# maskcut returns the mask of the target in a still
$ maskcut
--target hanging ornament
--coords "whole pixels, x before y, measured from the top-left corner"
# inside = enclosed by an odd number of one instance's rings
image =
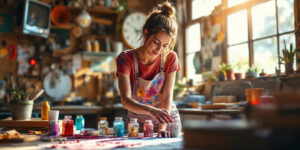
[[[80,26],[84,28],[88,27],[91,23],[91,19],[92,20],[90,15],[87,13],[85,9],[84,8],[77,18],[77,22]]]

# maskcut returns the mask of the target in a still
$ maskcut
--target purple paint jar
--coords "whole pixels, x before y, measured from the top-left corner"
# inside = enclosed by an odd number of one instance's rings
[[[49,135],[55,136],[59,135],[59,125],[57,121],[50,121],[49,124]]]

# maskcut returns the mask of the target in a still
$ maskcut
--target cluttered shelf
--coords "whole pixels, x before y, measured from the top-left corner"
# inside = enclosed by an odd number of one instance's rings
[[[115,13],[115,11],[107,7],[102,6],[104,7],[96,6],[98,7],[91,8],[87,8],[86,10],[91,13],[106,14],[116,15],[118,13]],[[69,7],[67,8],[71,11],[80,11],[84,8],[78,7]]]

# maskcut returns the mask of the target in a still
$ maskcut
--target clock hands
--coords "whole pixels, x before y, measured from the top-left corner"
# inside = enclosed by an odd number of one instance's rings
[[[135,27],[129,23],[126,24],[129,25],[136,33],[137,35],[139,32],[138,28],[137,30],[136,28],[137,27]]]

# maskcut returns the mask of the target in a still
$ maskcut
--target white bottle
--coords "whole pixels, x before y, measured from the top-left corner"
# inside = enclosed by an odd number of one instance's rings
[[[98,130],[99,134],[97,135],[102,136],[104,137],[108,135],[108,125],[107,118],[105,117],[100,117],[100,120],[98,124]]]

